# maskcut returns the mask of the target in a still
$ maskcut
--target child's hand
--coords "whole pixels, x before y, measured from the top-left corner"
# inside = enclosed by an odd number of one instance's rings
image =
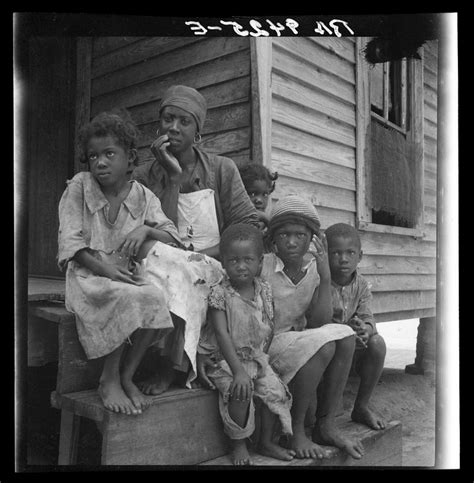
[[[133,273],[126,268],[113,265],[107,263],[103,263],[100,275],[111,279],[112,280],[119,281],[136,285],[140,285],[140,283],[133,279]]]
[[[330,270],[329,265],[327,243],[326,237],[323,233],[319,239],[317,235],[313,235],[312,242],[316,249],[317,250],[311,249],[309,251],[315,258],[317,262],[317,269],[321,279],[324,280],[330,280],[331,278]]]
[[[170,178],[179,178],[182,173],[182,169],[176,157],[167,149],[170,145],[168,134],[160,135],[157,130],[158,137],[152,144],[150,148],[157,162],[162,165],[165,170],[167,171]]]
[[[361,319],[356,316],[351,318],[348,324],[355,331],[356,335],[356,345],[360,347],[360,346],[367,347],[367,345],[370,335],[368,328],[368,325],[364,323]]]
[[[143,243],[148,237],[149,229],[145,224],[141,226],[136,228],[127,234],[124,241],[119,248],[119,252],[123,253],[130,257],[135,257]]]
[[[235,374],[234,375],[233,381],[229,389],[229,392],[232,398],[237,401],[248,401],[252,394],[252,383],[251,379],[245,371],[243,371]]]
[[[196,357],[197,373],[197,378],[202,386],[211,389],[216,389],[215,385],[212,382],[207,375],[207,368],[216,368],[217,364],[207,355],[198,353]]]

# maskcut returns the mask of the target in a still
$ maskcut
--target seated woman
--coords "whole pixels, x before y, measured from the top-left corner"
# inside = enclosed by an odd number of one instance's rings
[[[197,251],[219,259],[219,238],[224,229],[235,223],[249,223],[258,226],[258,216],[255,208],[246,192],[236,165],[230,158],[207,153],[196,145],[200,142],[207,110],[206,100],[198,91],[188,86],[177,85],[169,88],[164,94],[159,107],[159,124],[157,132],[158,137],[152,144],[151,149],[155,157],[154,161],[135,168],[131,176],[147,187],[160,199],[164,213],[174,222],[177,227],[183,243]]]
[[[159,121],[157,137],[151,146],[155,161],[135,167],[131,177],[151,190],[160,200],[163,211],[177,226],[181,242],[189,251],[173,257],[173,248],[158,244],[151,252],[156,257],[147,256],[147,272],[152,274],[156,284],[166,288],[174,325],[176,330],[161,339],[157,354],[165,357],[159,365],[168,369],[158,375],[154,374],[140,386],[146,394],[158,394],[167,388],[176,375],[175,371],[186,374],[188,382],[194,378],[195,353],[200,330],[206,316],[209,283],[214,283],[223,271],[218,261],[220,235],[224,229],[235,223],[246,223],[258,226],[257,212],[246,192],[236,165],[230,158],[207,153],[196,146],[200,141],[207,110],[206,100],[198,91],[188,86],[177,85],[169,88],[164,94],[159,107]],[[151,244],[145,244],[144,251],[150,250]],[[148,365],[156,365],[152,359]]]

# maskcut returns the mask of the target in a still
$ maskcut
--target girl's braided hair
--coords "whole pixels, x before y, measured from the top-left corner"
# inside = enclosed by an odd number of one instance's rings
[[[110,111],[101,113],[96,116],[80,130],[78,140],[80,156],[80,161],[84,163],[88,163],[87,154],[87,144],[91,137],[100,137],[111,136],[115,138],[120,146],[122,146],[125,150],[136,149],[140,133],[133,120],[129,112],[125,109],[115,109]],[[137,157],[133,163],[137,164]]]
[[[270,193],[274,191],[275,187],[275,182],[278,178],[278,172],[271,172],[264,166],[260,164],[254,163],[249,163],[239,168],[240,174],[244,185],[246,189],[252,183],[255,181],[265,181],[270,187]]]

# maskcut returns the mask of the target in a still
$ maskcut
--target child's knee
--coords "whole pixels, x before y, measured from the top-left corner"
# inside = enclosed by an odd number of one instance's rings
[[[380,334],[375,334],[369,339],[368,344],[368,350],[375,355],[381,356],[385,356],[386,352],[386,346],[385,342],[383,338]]]
[[[356,339],[355,338],[355,334],[354,334],[338,340],[336,342],[336,349],[339,351],[345,351],[353,353],[353,352],[355,348]]]
[[[336,347],[336,342],[334,341],[330,341],[322,346],[319,350],[316,355],[317,356],[324,361],[324,362],[329,363],[331,359],[332,359],[335,353]],[[313,358],[314,359],[315,355]]]

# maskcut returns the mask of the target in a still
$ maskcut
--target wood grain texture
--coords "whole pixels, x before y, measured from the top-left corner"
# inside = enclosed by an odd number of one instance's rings
[[[156,57],[148,57],[141,62],[128,65],[117,71],[92,79],[92,93],[94,97],[141,83],[201,64],[244,50],[248,52],[249,48],[248,39],[243,39],[236,37],[222,37],[209,39],[184,45],[181,49],[163,53]]]
[[[275,47],[281,50],[285,50],[293,56],[297,57],[303,61],[309,64],[318,70],[322,70],[348,83],[355,84],[355,72],[353,62],[348,61],[342,57],[337,56],[326,47],[305,37],[288,37],[275,38],[274,42]]]
[[[218,58],[204,64],[198,64],[183,70],[146,81],[138,85],[131,85],[119,91],[115,90],[106,94],[92,98],[91,111],[93,115],[104,110],[110,109],[114,106],[127,108],[136,105],[161,99],[162,95],[169,86],[176,84],[188,85],[199,90],[203,88],[234,79],[250,75],[249,50],[243,50],[231,55]]]
[[[315,64],[308,63],[299,57],[294,56],[292,52],[279,48],[276,43],[273,50],[273,69],[278,72],[297,79],[302,83],[315,87],[325,92],[329,95],[346,102],[345,103],[355,105],[355,94],[353,85],[321,69]]]
[[[349,168],[355,169],[355,149],[320,137],[318,133],[309,133],[298,131],[296,127],[283,124],[274,120],[272,124],[272,146],[282,150],[298,153],[305,156]]]

